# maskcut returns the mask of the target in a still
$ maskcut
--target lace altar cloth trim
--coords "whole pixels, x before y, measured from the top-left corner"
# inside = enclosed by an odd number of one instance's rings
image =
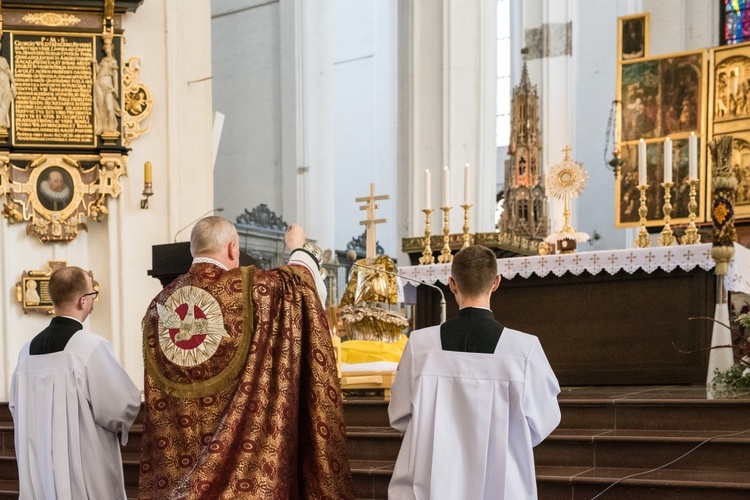
[[[612,275],[622,270],[631,274],[639,269],[650,273],[658,269],[670,272],[677,268],[688,271],[698,267],[707,271],[713,268],[715,264],[711,256],[711,243],[707,244],[589,252],[497,259],[498,271],[504,279],[511,279],[517,276],[527,278],[534,274],[543,278],[551,273],[558,277],[568,272],[579,276],[584,270],[594,275],[604,271]],[[750,250],[735,243],[735,255],[730,263],[728,275],[724,278],[727,290],[750,293]],[[426,266],[411,266],[399,268],[399,273],[408,278],[429,283],[439,282],[446,285],[450,272],[450,264],[438,264]]]

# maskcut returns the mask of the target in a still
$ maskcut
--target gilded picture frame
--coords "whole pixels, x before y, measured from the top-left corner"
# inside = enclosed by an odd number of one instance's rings
[[[732,167],[738,182],[737,197],[734,206],[736,220],[750,218],[750,42],[741,44],[718,47],[711,50],[712,67],[709,82],[709,115],[708,136],[712,139],[719,136],[733,135]],[[711,188],[712,161],[708,154],[707,163],[707,176],[709,193]]]
[[[617,96],[618,108],[615,138],[622,162],[618,171],[615,192],[615,226],[619,228],[635,227],[639,225],[637,210],[639,205],[637,151],[638,142],[643,138],[647,145],[647,178],[650,188],[646,191],[648,212],[646,226],[651,227],[663,225],[663,189],[661,185],[664,176],[663,143],[668,136],[673,140],[673,179],[671,224],[676,225],[689,222],[687,210],[680,205],[688,192],[687,177],[687,141],[691,133],[695,133],[702,145],[706,134],[706,93],[708,74],[707,51],[692,51],[682,53],[618,62]],[[700,184],[697,199],[698,207],[696,222],[705,222],[706,173],[699,171]],[[705,147],[699,147],[699,165],[705,165]]]
[[[640,59],[648,57],[649,38],[650,28],[650,21],[649,12],[635,15],[619,17],[618,22],[617,52],[619,61],[626,61]]]

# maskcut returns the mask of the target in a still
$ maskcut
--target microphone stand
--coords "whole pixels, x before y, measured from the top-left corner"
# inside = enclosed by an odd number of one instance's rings
[[[382,269],[361,264],[352,261],[352,265],[364,268],[376,272],[380,272],[423,285],[436,289],[440,293],[441,299],[440,303],[441,307],[441,316],[440,325],[446,321],[446,303],[444,294],[441,288],[433,284],[428,283],[422,280],[415,279]]]
[[[220,212],[224,211],[224,207],[219,207],[210,210],[200,216],[196,219],[192,221],[177,232],[174,237],[173,243],[176,243],[178,235],[192,225],[201,219],[205,216],[214,212]]]

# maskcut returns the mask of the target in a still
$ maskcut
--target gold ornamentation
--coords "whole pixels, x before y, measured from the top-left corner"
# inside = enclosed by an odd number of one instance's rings
[[[42,242],[71,241],[76,238],[80,231],[89,229],[84,219],[90,218],[99,223],[108,213],[106,205],[108,196],[117,198],[123,189],[118,179],[126,173],[126,157],[118,153],[102,153],[102,155],[45,155],[13,154],[0,157],[0,195],[6,196],[2,214],[11,223],[28,221],[27,233],[37,236]]]
[[[470,228],[469,223],[469,209],[474,205],[470,204],[464,204],[460,206],[464,209],[463,239],[462,248],[466,248],[471,245],[472,238],[469,232]]]
[[[419,258],[420,265],[429,265],[434,263],[434,258],[433,253],[431,247],[431,233],[430,214],[434,211],[431,209],[422,209],[426,216],[425,229],[424,245],[424,249],[422,253],[422,257]]]
[[[449,213],[452,207],[449,207],[441,207],[441,209],[444,213],[444,222],[443,233],[444,237],[443,240],[444,244],[441,253],[438,257],[438,263],[448,263],[452,262],[453,258],[451,251],[450,244],[450,218]]]
[[[696,179],[692,179],[688,181],[690,188],[690,200],[688,206],[690,221],[684,235],[681,238],[682,244],[698,244],[702,240],[695,224],[697,206],[696,197],[696,188],[699,181]]]
[[[222,339],[229,336],[225,329],[221,308],[215,298],[204,290],[191,286],[185,286],[176,290],[166,301],[164,305],[157,303],[158,317],[158,337],[161,350],[170,361],[181,366],[195,366],[208,360],[214,355]]]
[[[66,27],[75,25],[81,22],[81,19],[71,14],[50,12],[45,12],[43,13],[30,13],[25,15],[22,19],[27,23],[37,25],[55,27]]]
[[[665,191],[663,208],[664,214],[664,227],[658,241],[659,246],[670,246],[675,244],[676,240],[671,229],[670,224],[672,207],[671,202],[671,188],[675,185],[671,182],[665,182],[661,184]]]
[[[570,209],[569,205],[570,199],[579,196],[583,190],[587,176],[582,164],[571,159],[569,155],[571,148],[567,145],[563,150],[565,155],[562,161],[552,166],[549,170],[546,177],[546,192],[553,197],[564,201],[564,225],[556,234],[552,234],[544,238],[546,242],[557,246],[559,251],[569,253],[575,250],[575,242],[584,242],[589,240],[588,233],[578,232],[570,226]]]
[[[125,113],[122,114],[123,124],[123,145],[130,146],[131,142],[149,130],[151,125],[151,119],[144,125],[144,121],[149,118],[153,107],[153,102],[150,90],[143,84],[139,82],[140,62],[139,58],[133,57],[128,60],[124,65],[122,69],[122,83],[124,98],[124,107]]]
[[[640,206],[638,212],[640,219],[640,223],[641,227],[637,238],[634,242],[634,247],[639,248],[646,248],[650,246],[650,239],[646,229],[646,225],[648,210],[646,203],[646,190],[648,189],[648,185],[639,185],[638,188],[640,191]]]

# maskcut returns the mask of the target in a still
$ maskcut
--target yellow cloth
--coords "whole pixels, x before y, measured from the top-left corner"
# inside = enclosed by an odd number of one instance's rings
[[[341,344],[341,362],[350,364],[383,361],[399,362],[407,341],[407,336],[402,334],[399,340],[395,342],[389,342],[358,340],[347,341]]]

